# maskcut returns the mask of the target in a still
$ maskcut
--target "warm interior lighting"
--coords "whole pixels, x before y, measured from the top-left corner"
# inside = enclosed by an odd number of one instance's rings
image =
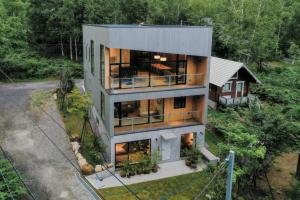
[[[160,55],[154,55],[154,59],[160,59]]]
[[[161,56],[160,61],[167,61],[167,58],[166,57],[162,57]]]

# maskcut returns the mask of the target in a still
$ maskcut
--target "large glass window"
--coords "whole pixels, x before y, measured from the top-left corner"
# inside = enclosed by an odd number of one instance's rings
[[[114,104],[114,113],[115,123],[114,121],[115,126],[124,126],[142,124],[157,122],[159,122],[163,121],[163,115],[164,103],[163,99],[155,99],[153,100],[144,100],[136,101],[118,102]]]
[[[95,63],[94,58],[94,42],[95,41],[91,40],[91,73],[94,74],[94,67]]]
[[[146,139],[146,140],[135,141],[131,142],[121,143],[115,145],[115,166],[117,167],[121,167],[125,161],[129,161],[131,163],[137,163],[145,156],[150,156],[151,150],[151,143],[150,139]]]
[[[175,97],[174,100],[174,107],[173,105],[174,109],[185,108],[186,106],[186,97]]]
[[[181,142],[180,157],[182,157],[187,156],[185,155],[187,150],[191,149],[191,148],[196,146],[196,133],[185,133],[187,134],[182,134],[181,137]]]
[[[149,52],[139,51],[133,51],[122,49],[110,49],[110,76],[112,77],[111,86],[113,88],[120,88],[145,87],[166,86],[186,83],[186,55],[169,54]]]
[[[100,110],[101,114],[101,117],[104,121],[105,113],[105,97],[103,93],[101,91],[101,95],[100,102],[101,100],[100,105],[100,106],[101,112]]]
[[[102,86],[104,85],[105,81],[105,69],[104,71],[105,67],[105,49],[103,45],[100,45],[100,81]]]

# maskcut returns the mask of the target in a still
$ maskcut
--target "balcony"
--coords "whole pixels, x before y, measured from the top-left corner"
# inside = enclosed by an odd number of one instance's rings
[[[224,106],[240,106],[247,105],[252,101],[258,101],[258,97],[254,95],[249,94],[248,96],[232,98],[228,98],[220,96],[219,99],[219,103]]]
[[[110,87],[113,91],[121,89],[125,89],[146,88],[144,87],[155,88],[161,87],[168,88],[174,88],[182,86],[186,87],[189,86],[200,86],[204,87],[205,85],[205,74],[185,74],[181,75],[173,75],[155,76],[151,76],[151,78],[148,77],[138,76],[133,77],[129,78],[116,78],[110,77]]]
[[[127,117],[119,119],[115,119],[115,124],[123,123],[123,127],[115,127],[115,135],[125,134],[126,133],[144,131],[161,129],[178,127],[203,124],[201,123],[202,115],[202,111],[198,111],[194,110],[196,111],[181,112],[169,114],[161,114],[157,115],[153,114],[150,118],[145,117],[141,117],[127,118]]]
[[[165,88],[175,88],[198,87],[203,87],[205,86],[207,70],[207,57],[191,56],[180,54],[175,54],[156,52],[148,52],[123,49],[117,49],[111,48],[109,51],[109,67],[107,75],[109,76],[106,87],[108,89],[113,93],[118,93],[132,91],[143,91],[149,89],[151,90]]]

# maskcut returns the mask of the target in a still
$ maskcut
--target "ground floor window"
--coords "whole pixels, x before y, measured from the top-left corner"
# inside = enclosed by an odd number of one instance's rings
[[[189,149],[191,149],[191,148],[196,146],[196,133],[185,133],[187,134],[182,134],[181,137],[181,142],[180,157],[184,157],[185,155],[185,151]]]
[[[145,139],[147,140],[143,140],[128,142],[115,144],[115,165],[116,167],[120,167],[122,166],[124,162],[128,161],[131,163],[136,163],[140,161],[145,155],[150,156],[151,150],[151,140],[149,139]]]

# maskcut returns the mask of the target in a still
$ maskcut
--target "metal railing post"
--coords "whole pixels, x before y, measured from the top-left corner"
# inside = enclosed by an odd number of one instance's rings
[[[171,75],[168,76],[169,84],[169,88],[171,85]]]
[[[133,76],[131,79],[133,79],[131,80],[132,82],[132,88],[136,88],[134,86],[135,81],[134,80],[135,80]]]

